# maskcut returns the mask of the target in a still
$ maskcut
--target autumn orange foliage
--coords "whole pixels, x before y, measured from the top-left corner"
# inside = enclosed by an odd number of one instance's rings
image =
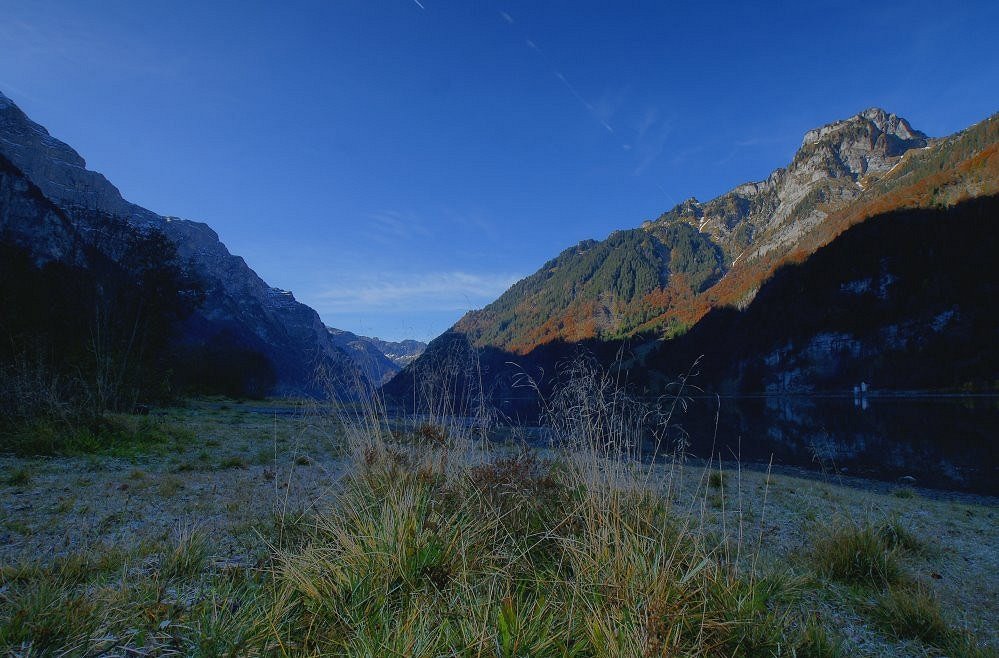
[[[740,305],[753,296],[756,290],[782,265],[801,262],[851,227],[875,216],[896,210],[934,207],[942,205],[951,206],[973,197],[999,193],[999,143],[994,143],[953,166],[925,177],[909,185],[886,191],[868,199],[864,199],[832,213],[787,252],[780,256],[768,256],[736,265],[711,288],[697,296],[673,299],[660,316],[644,324],[639,330],[662,329],[675,323],[688,327],[696,323],[713,308]]]
[[[943,144],[944,148],[923,152],[912,151],[904,156],[897,169],[879,180],[875,175],[864,181],[868,188],[865,196],[842,208],[827,208],[828,216],[787,250],[739,262],[708,289],[697,294],[685,274],[674,274],[667,285],[630,300],[574,301],[563,311],[511,340],[506,348],[516,353],[527,354],[537,347],[556,340],[575,342],[596,338],[616,338],[645,333],[669,337],[694,325],[715,307],[741,307],[749,303],[763,284],[783,265],[801,262],[853,226],[881,214],[896,210],[950,206],[973,197],[999,193],[999,119],[992,118]],[[523,300],[514,314],[528,317],[538,313],[533,301]],[[906,176],[916,177],[914,182],[906,183]]]

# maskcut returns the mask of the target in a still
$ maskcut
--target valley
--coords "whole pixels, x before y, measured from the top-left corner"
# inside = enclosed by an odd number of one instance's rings
[[[999,64],[988,44],[999,15],[988,3],[815,5],[471,3],[299,3],[229,7],[213,3],[78,5],[59,1],[5,6],[0,59],[0,656],[67,657],[662,658],[982,658],[999,655],[999,114],[990,95]]]

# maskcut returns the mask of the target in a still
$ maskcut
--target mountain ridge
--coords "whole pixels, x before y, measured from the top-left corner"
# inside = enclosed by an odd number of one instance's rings
[[[252,270],[242,257],[231,254],[214,230],[205,223],[158,214],[124,199],[118,189],[103,174],[86,169],[86,160],[70,146],[52,136],[47,129],[33,121],[11,100],[0,92],[0,150],[44,195],[66,212],[81,231],[100,231],[102,227],[88,224],[88,218],[94,211],[121,218],[141,229],[157,228],[178,246],[179,255],[189,263],[206,285],[206,299],[185,329],[185,340],[204,345],[238,335],[238,340],[264,353],[274,368],[278,379],[272,394],[287,395],[324,395],[325,387],[314,379],[320,365],[338,382],[339,393],[355,395],[367,386],[350,356],[334,344],[316,311],[297,301],[290,292],[271,287]]]
[[[566,250],[482,309],[468,313],[453,326],[478,346],[490,345],[522,354],[549,340],[624,336],[647,330],[661,330],[670,335],[689,327],[704,311],[671,312],[705,300],[713,289],[731,276],[740,276],[758,261],[768,263],[765,272],[817,229],[833,214],[866,195],[879,180],[896,172],[909,152],[932,148],[947,140],[932,140],[900,116],[873,107],[846,119],[835,121],[806,132],[800,148],[786,167],[777,168],[761,181],[749,181],[703,204],[692,197],[637,228],[615,231],[603,241],[588,240]],[[759,280],[744,286],[742,304],[748,303]],[[562,277],[557,270],[585,269]]]
[[[791,162],[762,181],[744,183],[704,204],[691,198],[636,228],[612,232],[605,241],[587,240],[567,249],[482,309],[468,313],[429,347],[421,359],[431,362],[435,352],[465,340],[478,350],[500,350],[508,360],[518,355],[550,371],[553,364],[534,353],[566,354],[557,344],[584,343],[592,348],[602,341],[617,344],[626,339],[638,352],[649,353],[660,341],[685,333],[714,308],[749,308],[762,285],[785,264],[802,262],[854,225],[896,209],[952,206],[960,201],[999,193],[999,122],[995,115],[945,138],[929,138],[898,116],[873,107],[858,114],[808,131]]]
[[[384,384],[421,354],[427,345],[414,340],[406,340],[398,342],[384,341],[380,339],[359,335],[349,331],[326,327],[335,344],[351,356],[367,377],[369,381],[376,385]]]

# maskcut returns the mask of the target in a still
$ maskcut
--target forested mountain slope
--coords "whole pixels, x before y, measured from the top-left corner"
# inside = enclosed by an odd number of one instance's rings
[[[908,295],[906,316],[894,305],[874,316],[886,332],[895,324],[902,333],[929,317],[956,318],[969,354],[981,347],[981,329],[996,330],[993,316],[978,311],[970,299],[987,308],[984,285],[995,278],[987,265],[996,231],[987,220],[966,220],[967,213],[988,216],[995,209],[990,198],[999,193],[999,120],[994,116],[946,139],[929,139],[899,118],[879,110],[871,110],[810,132],[791,164],[760,183],[746,184],[706,204],[689,200],[638,229],[616,232],[604,241],[588,241],[566,251],[480,311],[469,313],[450,331],[432,343],[418,361],[386,388],[391,394],[408,390],[420,369],[426,371],[462,343],[477,349],[484,362],[485,385],[511,398],[509,362],[553,373],[559,360],[578,352],[577,343],[609,363],[623,352],[630,379],[655,393],[682,368],[682,361],[715,352],[737,357],[745,372],[726,371],[722,356],[713,367],[716,385],[732,390],[806,390],[844,386],[854,371],[820,376],[805,367],[802,373],[778,380],[773,363],[750,375],[746,369],[765,355],[744,348],[743,334],[780,335],[763,331],[763,324],[787,322],[785,339],[800,338],[809,331],[822,332],[822,321],[806,330],[793,324],[796,319],[812,318],[810,295],[822,298],[821,280],[803,275],[798,294],[774,293],[769,281],[789,266],[809,262],[824,245],[834,246],[845,231],[911,209],[927,209],[926,218],[914,222],[931,252],[911,240],[905,225],[855,232],[848,242],[859,253],[892,255],[899,263],[910,257],[934,265],[933,278],[961,288],[965,309],[952,316],[941,298]],[[898,365],[894,359],[895,375],[882,374],[879,381],[888,387],[992,387],[966,360],[937,378],[926,376],[927,361],[914,360],[908,371]],[[756,309],[725,334],[717,317]],[[930,335],[883,344],[887,350],[909,350]],[[982,282],[962,279],[965,263],[976,263]],[[837,307],[842,315],[866,299],[862,294]],[[962,201],[984,199],[976,211],[955,210]],[[851,272],[848,254],[837,247],[842,272]],[[757,303],[756,296],[769,286],[771,296]],[[827,317],[829,333],[838,330],[833,317]],[[782,272],[779,281],[798,277]],[[760,308],[777,315],[768,320]],[[708,315],[708,329],[698,329]]]

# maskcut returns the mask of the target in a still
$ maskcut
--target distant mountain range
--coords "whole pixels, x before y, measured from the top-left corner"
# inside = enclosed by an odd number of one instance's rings
[[[361,355],[328,329],[313,309],[297,301],[291,292],[270,287],[239,257],[231,254],[208,224],[158,214],[123,199],[118,189],[101,174],[87,169],[84,159],[68,145],[51,136],[45,128],[30,120],[10,99],[0,93],[0,157],[5,160],[12,192],[24,193],[28,184],[45,203],[30,208],[24,199],[8,196],[0,200],[0,212],[3,216],[2,236],[28,247],[39,264],[67,256],[72,242],[106,231],[108,223],[117,218],[140,231],[157,228],[178,246],[179,254],[205,286],[205,299],[193,316],[187,319],[179,340],[202,354],[228,353],[233,346],[262,355],[273,371],[273,384],[267,393],[280,395],[325,394],[326,386],[315,379],[320,366],[341,393],[352,395],[383,382],[386,373],[398,368],[394,360],[413,355],[413,348],[384,344],[394,357],[377,352],[382,342],[363,339],[370,348]],[[382,364],[372,369],[372,359]]]
[[[788,362],[811,343],[870,355],[878,344],[888,351],[911,352],[910,378],[898,377],[897,357],[894,374],[864,371],[894,386],[995,387],[998,383],[981,380],[982,368],[948,368],[946,377],[915,376],[921,354],[914,347],[929,326],[970,323],[966,354],[981,349],[981,329],[999,334],[987,292],[994,281],[995,223],[968,217],[995,211],[989,203],[956,211],[958,203],[999,194],[999,118],[995,116],[947,138],[931,139],[896,115],[874,108],[808,132],[791,162],[762,181],[746,183],[704,204],[692,198],[636,228],[616,231],[603,241],[589,240],[567,249],[481,310],[470,312],[439,338],[409,368],[418,373],[465,343],[481,352],[486,381],[504,395],[510,395],[511,362],[549,373],[580,344],[609,361],[622,353],[630,378],[654,392],[684,367],[679,360],[723,354],[758,369],[753,375],[717,366],[712,371],[729,390],[812,390],[843,385],[845,372],[836,373],[836,359],[826,359],[823,373],[803,365],[796,374],[785,371]],[[880,331],[894,333],[893,341],[871,342],[852,334],[821,337],[837,330],[837,318],[797,327],[795,322],[816,311],[808,306],[826,284],[858,289],[855,304],[880,285],[882,302],[893,300],[892,286],[910,291],[912,270],[903,267],[906,257],[935,263],[937,279],[965,287],[952,295],[965,303],[947,306],[945,297],[909,298],[912,308],[885,310],[875,320]],[[787,269],[797,263],[807,268],[821,249],[850,280],[837,281]],[[725,308],[741,314],[730,335],[697,328]],[[840,243],[869,254],[885,253],[883,273],[853,262]],[[909,226],[897,211],[928,209],[910,227],[934,243],[919,245],[906,238]],[[842,237],[852,226],[895,213],[887,228],[856,230]],[[767,334],[766,355],[741,348],[750,336]],[[407,397],[412,377],[398,377],[385,391]],[[982,285],[972,285],[960,277],[967,267],[980,267]],[[972,245],[961,231],[972,231]],[[703,341],[709,332],[716,345]],[[850,303],[838,310],[849,315]]]
[[[346,331],[329,327],[328,331],[334,343],[352,357],[369,381],[377,385],[384,384],[403,368],[417,358],[426,349],[426,344],[415,340],[406,340],[399,342],[393,342],[362,336]]]

